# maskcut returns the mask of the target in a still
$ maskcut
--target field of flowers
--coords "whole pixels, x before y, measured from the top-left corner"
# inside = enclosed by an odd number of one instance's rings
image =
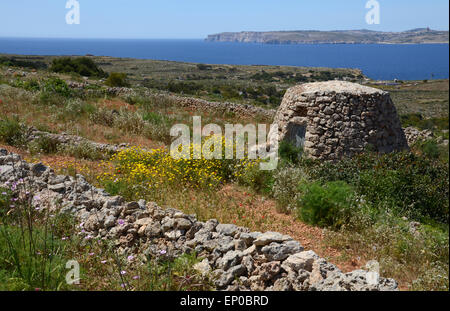
[[[216,189],[228,182],[239,179],[248,171],[259,165],[260,160],[249,160],[247,153],[243,160],[225,159],[223,153],[219,153],[218,157],[210,157],[206,149],[201,152],[201,145],[197,144],[190,144],[188,152],[186,149],[186,157],[180,158],[174,158],[168,150],[164,148],[149,150],[145,150],[139,147],[133,147],[122,151],[114,155],[109,162],[104,163],[112,169],[97,177],[98,181],[109,189],[115,186],[126,185],[133,188],[135,190],[139,190],[137,194],[146,193],[166,187],[179,187],[199,189]],[[224,139],[218,144],[225,148],[226,144]],[[210,151],[214,152],[214,148],[212,145]],[[195,154],[202,155],[196,159]],[[237,151],[235,145],[233,151]]]

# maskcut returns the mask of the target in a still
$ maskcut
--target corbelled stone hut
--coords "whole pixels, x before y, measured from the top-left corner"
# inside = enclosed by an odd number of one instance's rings
[[[312,158],[327,160],[333,160],[359,153],[368,148],[381,153],[387,153],[408,148],[408,144],[399,120],[396,109],[388,92],[348,82],[338,81],[331,81],[304,84],[289,88],[275,117],[275,122],[279,127],[279,141],[288,141],[299,147],[304,147],[305,154]]]

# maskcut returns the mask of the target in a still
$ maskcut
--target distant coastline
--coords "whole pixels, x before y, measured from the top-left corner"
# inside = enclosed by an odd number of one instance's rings
[[[449,31],[444,31],[432,30],[428,28],[420,28],[402,32],[384,32],[365,30],[321,31],[287,31],[255,32],[248,31],[240,32],[227,32],[209,35],[205,40],[211,42],[229,42],[252,43],[275,44],[449,44]]]
[[[6,39],[0,38],[0,54],[27,55],[108,55],[112,57],[143,59],[162,60],[189,63],[243,65],[288,66],[301,67],[352,68],[361,70],[368,77],[375,80],[421,80],[448,79],[449,75],[448,55],[449,44],[289,44],[274,45],[260,44],[207,42],[201,39],[195,40],[123,40],[105,39],[101,40],[87,39]]]

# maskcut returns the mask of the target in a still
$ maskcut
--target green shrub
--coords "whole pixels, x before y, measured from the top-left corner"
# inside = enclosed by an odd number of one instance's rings
[[[350,215],[355,207],[355,192],[350,186],[343,182],[340,181],[336,182],[332,182],[322,185],[316,182],[312,183],[301,184],[299,187],[299,191],[303,194],[298,201],[297,213],[300,219],[305,222],[313,225],[317,225],[321,227],[327,227],[338,228],[347,223]]]
[[[90,143],[86,142],[82,142],[82,143],[74,145],[61,145],[57,148],[59,153],[68,155],[76,158],[96,161],[99,160],[104,160],[108,159],[111,155],[106,152],[102,152],[97,149]]]
[[[284,213],[293,212],[297,206],[297,202],[301,196],[301,192],[299,191],[298,186],[307,182],[308,181],[308,177],[303,169],[295,166],[289,165],[289,166],[282,168],[275,173],[274,178],[275,182],[272,190],[272,194],[275,199],[277,203],[277,210]]]
[[[142,134],[144,130],[146,123],[142,118],[142,117],[139,113],[131,111],[125,109],[121,109],[119,113],[115,115],[114,122],[114,126],[128,133],[137,134]]]
[[[197,68],[202,71],[205,70],[212,70],[212,66],[210,65],[201,64],[197,64]]]
[[[170,122],[170,120],[164,115],[163,114],[150,111],[149,112],[145,112],[143,115],[143,120],[157,125],[165,124],[169,124]]]
[[[108,76],[104,71],[95,64],[93,60],[87,57],[79,57],[75,58],[65,57],[54,59],[51,65],[50,70],[54,72],[61,73],[75,73],[87,77],[97,77],[99,78]]]
[[[195,94],[202,89],[202,85],[192,82],[178,82],[170,81],[168,84],[167,89],[168,91],[176,93],[189,94]]]
[[[420,141],[416,143],[412,148],[416,149],[422,154],[426,157],[432,159],[436,160],[440,160],[443,162],[448,162],[448,146],[440,145],[438,143],[435,139],[431,139],[433,140]]]
[[[146,123],[143,130],[143,135],[148,138],[154,140],[162,142],[168,145],[172,142],[173,137],[170,134],[170,126],[168,123],[162,122],[164,123]]]
[[[335,163],[326,163],[310,165],[307,169],[310,176],[323,182],[336,181],[343,181],[353,186],[359,194],[365,196],[375,206],[382,206],[387,201],[394,205],[397,211],[406,213],[408,217],[412,217],[419,221],[426,221],[426,218],[431,218],[437,221],[448,223],[449,199],[449,173],[448,164],[419,155],[408,152],[401,152],[382,155],[372,153],[361,154],[349,159],[347,158]]]
[[[42,136],[40,137],[29,144],[28,148],[32,154],[42,153],[47,154],[53,154],[57,152],[60,142],[56,139],[52,138],[48,136]]]
[[[127,79],[127,74],[125,73],[116,73],[114,72],[110,74],[108,78],[105,82],[106,85],[112,87],[129,87],[130,85]]]
[[[65,107],[61,110],[61,114],[60,118],[65,121],[67,118],[71,120],[76,120],[83,116],[87,115],[89,116],[95,113],[97,110],[96,106],[90,103],[83,101],[82,100],[77,98],[73,98],[66,101]]]
[[[26,103],[35,102],[38,95],[34,93],[20,88],[13,87],[9,85],[0,85],[0,99],[5,103],[13,105],[19,103]]]
[[[10,85],[12,86],[25,89],[25,90],[30,91],[39,91],[41,88],[38,80],[34,79],[24,81],[19,78],[18,78]]]
[[[266,194],[268,195],[272,193],[273,186],[275,182],[274,176],[274,172],[266,170],[261,170],[259,165],[254,165],[247,168],[243,173],[243,174],[238,177],[238,182],[243,185],[249,187],[253,190],[259,193]]]
[[[18,118],[7,118],[0,121],[0,140],[5,143],[12,146],[22,146],[25,142],[25,129],[20,123]]]
[[[303,148],[297,147],[293,144],[289,142],[285,141],[282,141],[279,146],[279,152],[280,158],[288,162],[293,163],[298,163],[301,156],[303,152]]]
[[[41,61],[37,61],[23,60],[19,59],[16,57],[6,57],[0,56],[0,65],[15,67],[21,67],[35,69],[45,69],[47,68],[47,64]]]
[[[97,124],[112,127],[114,124],[115,119],[118,113],[117,111],[114,111],[110,109],[104,108],[99,108],[93,113],[89,115],[90,120],[94,123]]]
[[[51,78],[50,78],[45,81],[44,82],[43,88],[45,92],[54,93],[58,94],[65,97],[70,97],[71,93],[71,91],[69,87],[65,81],[59,78],[55,77]]]
[[[449,130],[449,116],[441,117],[429,118],[425,118],[419,113],[410,113],[412,114],[400,115],[401,122],[403,127],[413,127],[417,128],[421,130]]]
[[[60,95],[54,93],[48,92],[42,92],[42,91],[38,93],[38,97],[32,102],[35,104],[46,106],[61,106],[65,104],[66,98]]]

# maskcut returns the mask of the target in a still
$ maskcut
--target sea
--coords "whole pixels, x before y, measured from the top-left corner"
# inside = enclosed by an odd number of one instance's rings
[[[187,40],[159,39],[53,39],[30,38],[0,38],[0,54],[53,55],[83,55],[90,54],[98,56],[106,56],[186,62],[210,64],[257,65],[270,65],[312,67],[351,68],[360,69],[369,78],[377,80],[420,80],[443,79],[449,78],[449,44],[293,44],[281,44],[277,45],[250,43],[218,42],[209,42],[198,39]]]

